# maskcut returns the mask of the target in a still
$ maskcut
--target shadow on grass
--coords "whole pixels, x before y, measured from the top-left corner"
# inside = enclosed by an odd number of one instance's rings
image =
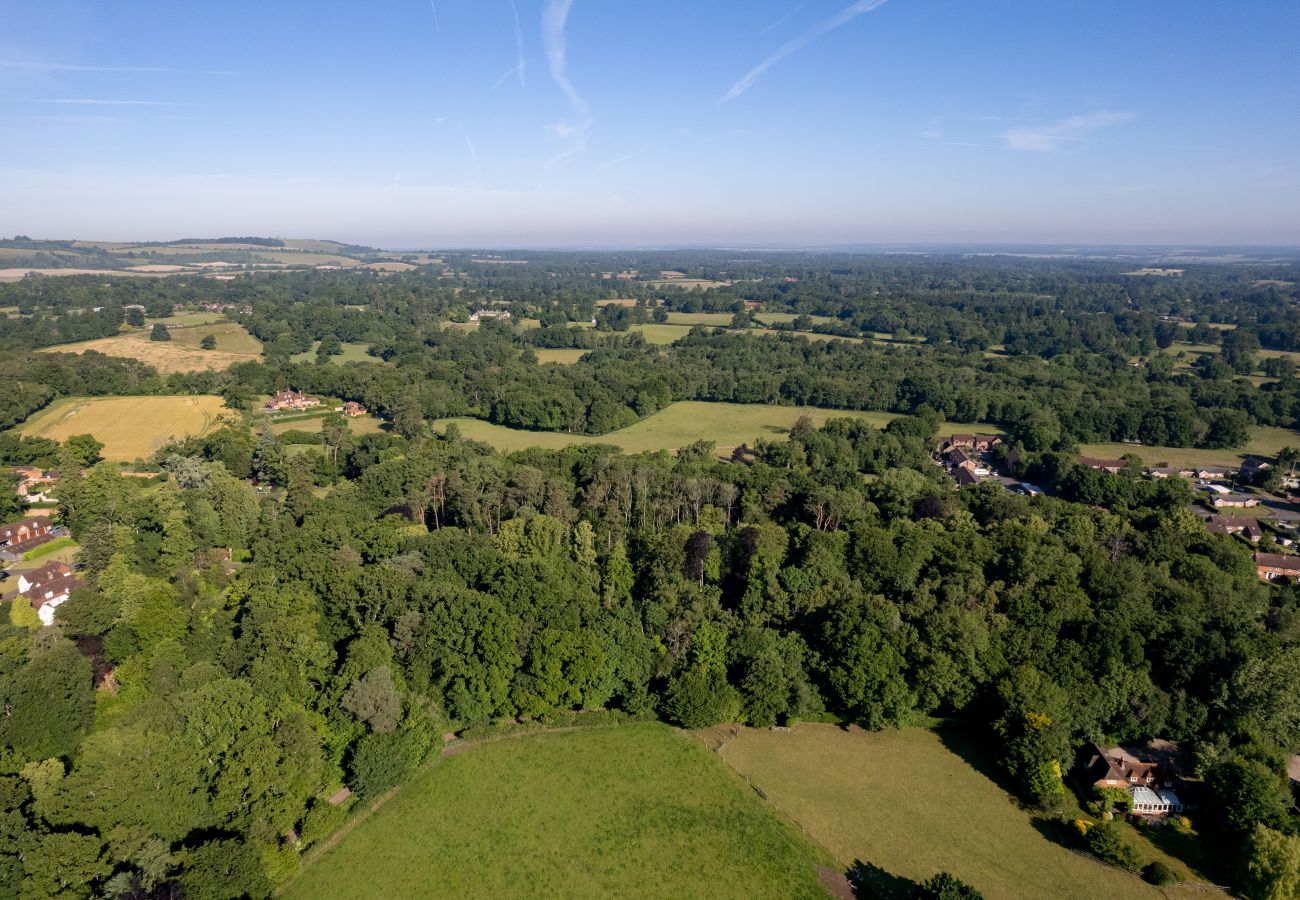
[[[989,737],[978,728],[959,724],[947,724],[934,730],[944,747],[962,759],[975,770],[995,784],[1014,798],[1016,794],[1014,785],[1005,771],[998,766]]]
[[[878,866],[856,859],[847,874],[854,891],[854,896],[866,900],[873,897],[882,900],[905,900],[912,897],[918,885],[910,879],[889,872]]]

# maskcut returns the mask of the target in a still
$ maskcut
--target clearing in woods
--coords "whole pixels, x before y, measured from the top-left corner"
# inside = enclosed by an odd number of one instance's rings
[[[578,900],[613,897],[673,898],[826,898],[818,882],[818,865],[831,862],[768,807],[698,743],[661,725],[646,723],[528,736],[487,743],[441,760],[402,788],[391,800],[310,865],[281,892],[289,900],[365,897],[456,898],[563,897]]]
[[[238,324],[225,323],[168,329],[172,341],[152,341],[148,329],[121,335],[43,348],[40,352],[77,353],[94,350],[109,356],[137,359],[165,374],[206,370],[221,371],[237,363],[260,360],[261,343]],[[217,350],[199,350],[199,342],[208,334],[215,335]]]
[[[807,414],[818,427],[830,418],[854,418],[882,428],[897,414],[805,407],[689,401],[679,401],[629,427],[599,436],[514,429],[471,418],[444,419],[433,422],[441,433],[449,423],[455,423],[463,437],[487,443],[505,452],[531,448],[558,449],[579,444],[603,444],[617,446],[629,453],[677,449],[700,440],[714,441],[720,454],[725,455],[742,443],[752,445],[759,439],[782,440],[799,417]],[[1000,432],[996,427],[984,424],[943,423],[938,434],[945,436],[953,431]]]
[[[147,457],[172,440],[205,434],[215,428],[225,407],[222,397],[202,395],[93,398],[70,398],[59,400],[29,418],[14,430],[26,435],[49,438],[62,441],[75,434],[90,434],[105,445],[100,455],[106,460],[127,461]]]
[[[847,867],[859,861],[867,866],[868,896],[897,895],[900,882],[921,881],[946,870],[980,890],[990,900],[1038,900],[1046,897],[1127,900],[1208,896],[1191,888],[1154,888],[1137,877],[1078,856],[1049,838],[993,779],[991,763],[970,737],[959,732],[937,733],[915,728],[877,732],[804,722],[787,731],[740,728],[733,738],[730,727],[696,732],[719,756]],[[1175,863],[1175,868],[1186,877],[1188,867]]]

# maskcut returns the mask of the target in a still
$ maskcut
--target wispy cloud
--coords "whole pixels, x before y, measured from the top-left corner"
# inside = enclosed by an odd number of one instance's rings
[[[47,104],[64,105],[126,106],[148,106],[171,107],[186,105],[177,102],[153,100],[123,99],[62,98],[55,99],[32,99],[24,102]]]
[[[778,19],[761,30],[760,34],[766,34],[784,24],[792,18],[808,5],[807,0],[804,0]]]
[[[559,136],[575,138],[575,146],[548,161],[548,166],[573,156],[583,151],[593,123],[587,103],[578,92],[569,77],[567,67],[567,42],[565,28],[574,0],[546,0],[542,18],[542,35],[551,77],[561,89],[567,98],[577,121],[573,123],[563,122],[551,127]]]
[[[16,60],[0,60],[0,68],[39,71],[64,72],[113,73],[160,73],[181,74],[187,71],[168,67],[146,66],[114,66],[88,65]],[[239,75],[237,71],[223,70],[201,70],[196,74],[219,76]]]
[[[1071,142],[1082,140],[1097,130],[1131,121],[1134,117],[1131,113],[1107,111],[1068,117],[1048,124],[1015,128],[1002,133],[1001,138],[1005,147],[1012,150],[1046,152],[1054,151]]]
[[[435,26],[435,30],[438,36],[441,37],[442,31],[438,12],[435,0],[430,0],[430,6]]]
[[[641,155],[641,151],[634,151],[618,157],[605,161],[597,167],[597,171],[603,171],[635,158]]]
[[[724,104],[734,100],[754,85],[768,69],[777,63],[807,46],[819,38],[841,27],[856,18],[881,6],[887,0],[860,0],[833,16],[817,23],[798,37],[790,41],[768,56],[731,87],[719,100],[718,104]]]
[[[479,160],[475,145],[467,128],[463,122],[459,122],[460,126],[464,134],[467,148],[469,155],[476,169],[481,172],[481,168],[479,164]]]
[[[514,20],[514,32],[516,47],[516,69],[521,87],[526,87],[526,79],[527,61],[524,49],[523,33],[517,6],[514,0],[510,0],[510,5]]]

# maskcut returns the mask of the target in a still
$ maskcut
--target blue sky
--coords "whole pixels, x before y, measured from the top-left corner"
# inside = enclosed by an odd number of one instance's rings
[[[221,2],[6,0],[0,26],[0,235],[136,239],[225,234],[328,237],[387,246],[622,244],[803,244],[930,241],[1245,243],[1300,244],[1300,19],[1293,0],[1247,2],[1010,0],[759,0],[715,4],[677,0],[391,0],[387,2]]]

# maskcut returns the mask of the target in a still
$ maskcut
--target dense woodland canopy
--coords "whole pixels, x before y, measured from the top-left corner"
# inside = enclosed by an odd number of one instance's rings
[[[1264,385],[1235,376],[1229,343],[1248,335],[1279,348],[1296,339],[1293,299],[1248,268],[1209,268],[1180,280],[1137,280],[1108,264],[872,259],[530,255],[530,266],[489,266],[447,257],[456,275],[277,274],[238,279],[34,279],[0,288],[0,302],[34,316],[0,321],[0,341],[25,376],[3,407],[9,424],[58,395],[221,391],[234,406],[283,385],[364,402],[390,419],[392,431],[354,438],[332,418],[314,435],[233,425],[164,450],[162,485],[120,476],[115,465],[83,467],[74,447],[4,436],[4,462],[42,461],[60,471],[59,512],[81,545],[87,587],[58,609],[54,627],[35,629],[16,606],[0,628],[0,896],[261,897],[294,873],[301,852],[336,830],[350,808],[399,784],[440,750],[443,733],[510,717],[558,720],[578,709],[661,719],[690,728],[737,720],[758,726],[821,718],[881,729],[949,717],[979,727],[1025,801],[1051,811],[1063,803],[1062,771],[1082,743],[1163,737],[1184,742],[1210,794],[1205,826],[1229,853],[1242,888],[1267,897],[1300,840],[1284,763],[1300,745],[1300,591],[1260,582],[1244,543],[1208,532],[1189,508],[1189,485],[1091,473],[1084,487],[1066,452],[1078,441],[1129,436],[1182,445],[1235,446],[1250,423],[1296,425],[1300,392],[1289,370]],[[431,435],[424,418],[458,413],[536,429],[604,433],[683,398],[795,403],[906,413],[882,430],[841,418],[720,461],[709,443],[634,457],[600,445],[502,455],[456,434]],[[699,329],[667,349],[615,329],[590,331],[593,351],[575,366],[536,365],[529,348],[615,293],[687,310],[762,300],[766,309],[833,317],[854,333],[907,330],[927,344],[874,346]],[[122,304],[140,302],[161,315],[175,302],[252,304],[234,315],[267,344],[266,359],[219,373],[161,376],[132,361],[29,352],[34,346],[118,329]],[[1025,498],[991,484],[955,491],[930,460],[941,417],[1002,423],[1061,497]],[[1170,328],[1224,342],[1224,365],[1179,372],[1153,361]],[[486,322],[472,335],[443,326],[486,301],[512,302],[543,322],[532,331]],[[600,274],[674,268],[736,285],[700,294]],[[287,358],[329,338],[372,346],[375,362],[291,364]],[[328,800],[345,784],[357,797],[337,807]]]

